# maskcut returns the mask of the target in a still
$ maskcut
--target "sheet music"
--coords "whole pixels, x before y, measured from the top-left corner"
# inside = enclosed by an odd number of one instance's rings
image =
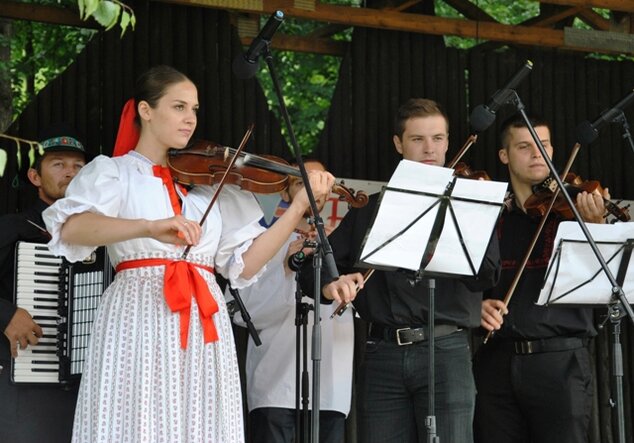
[[[546,278],[537,303],[538,305],[553,304],[589,304],[593,305],[606,304],[610,301],[612,286],[602,270],[598,261],[577,222],[563,222],[559,225]],[[634,223],[601,224],[585,224],[596,243],[613,275],[617,276],[623,252],[622,245],[628,239],[634,239]],[[629,264],[628,272],[622,288],[628,301],[634,304],[634,257]]]
[[[382,197],[375,221],[367,237],[360,257],[364,264],[418,271],[439,207],[437,201],[454,178],[452,169],[428,165],[403,159],[392,176]],[[448,209],[443,231],[435,253],[425,271],[447,274],[473,275],[456,229],[459,228],[466,243],[466,248],[477,271],[482,261],[498,216],[508,183],[465,179],[458,178],[452,193],[451,205],[456,216],[457,227]],[[381,247],[387,240],[406,230],[391,242]]]

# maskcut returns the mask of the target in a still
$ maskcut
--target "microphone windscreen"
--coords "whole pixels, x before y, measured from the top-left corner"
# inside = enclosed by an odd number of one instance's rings
[[[592,143],[598,136],[598,131],[589,121],[585,121],[579,124],[575,130],[577,140],[580,144],[585,145]]]
[[[483,105],[478,105],[472,112],[470,118],[470,124],[475,133],[479,133],[485,130],[492,125],[496,118],[495,113],[492,112]]]
[[[255,62],[251,62],[246,59],[243,54],[239,54],[234,60],[232,66],[233,71],[237,78],[245,80],[251,78],[255,75],[258,70],[259,66],[259,60]]]

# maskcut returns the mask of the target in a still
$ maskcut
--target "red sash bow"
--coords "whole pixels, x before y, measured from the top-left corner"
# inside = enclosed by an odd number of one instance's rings
[[[209,289],[207,283],[196,268],[201,268],[213,273],[215,268],[181,260],[159,259],[139,259],[122,262],[116,268],[117,272],[128,269],[150,266],[165,265],[164,284],[164,294],[166,302],[172,312],[178,312],[180,316],[180,328],[181,348],[185,349],[187,345],[191,310],[191,300],[193,296],[196,300],[203,330],[204,344],[218,340],[218,334],[212,316],[219,311],[218,306]]]

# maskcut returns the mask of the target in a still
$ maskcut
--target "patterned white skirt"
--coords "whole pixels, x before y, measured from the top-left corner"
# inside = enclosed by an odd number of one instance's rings
[[[74,423],[73,442],[103,442],[228,443],[244,441],[240,382],[230,321],[222,294],[212,274],[204,270],[198,270],[209,285],[219,308],[213,318],[220,340],[205,345],[196,302],[192,299],[188,344],[187,349],[180,349],[179,315],[171,312],[164,299],[163,290],[164,265],[127,270],[118,273],[113,283],[104,294],[93,328],[88,356],[84,368]]]

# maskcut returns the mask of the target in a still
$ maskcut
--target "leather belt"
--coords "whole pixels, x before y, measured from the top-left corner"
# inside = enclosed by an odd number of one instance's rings
[[[427,327],[410,327],[394,328],[371,322],[368,336],[374,338],[397,343],[399,346],[408,345],[424,341],[428,339]],[[434,336],[435,338],[449,335],[462,329],[454,325],[436,325],[434,329]]]
[[[520,341],[516,340],[513,342],[515,354],[526,355],[538,353],[552,352],[572,350],[584,347],[588,345],[588,339],[585,339],[577,337],[553,337],[548,339],[528,340]]]

